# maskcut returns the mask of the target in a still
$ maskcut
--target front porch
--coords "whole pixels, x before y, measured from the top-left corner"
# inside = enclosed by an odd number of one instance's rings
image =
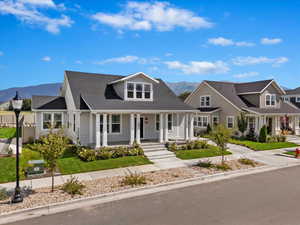
[[[261,128],[265,125],[266,125],[268,132],[269,135],[293,134],[299,135],[300,133],[300,116],[290,115],[248,115],[248,130],[253,129],[257,135],[258,134],[259,134]]]
[[[114,145],[114,146],[121,145],[131,145],[135,143],[141,144],[150,142],[163,143],[173,140],[192,140],[194,136],[193,134],[194,126],[194,118],[192,113],[179,112],[161,113],[151,113],[147,112],[143,113],[96,113],[80,113],[80,119],[79,138],[81,144],[91,146],[97,148]]]

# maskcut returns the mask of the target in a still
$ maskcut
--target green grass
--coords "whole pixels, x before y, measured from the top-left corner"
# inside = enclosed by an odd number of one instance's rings
[[[230,143],[244,146],[256,151],[272,150],[277,149],[295,147],[299,146],[298,145],[294,143],[288,142],[283,142],[267,143],[253,142],[255,141],[241,140],[232,139],[231,138]]]
[[[295,156],[296,152],[295,154],[295,151],[287,151],[283,153],[285,154]]]
[[[0,138],[6,138],[8,139],[12,138],[16,136],[16,129],[14,128],[0,128]]]
[[[75,157],[67,158],[63,158],[59,160],[58,165],[59,169],[62,174],[69,174],[86,172],[93,171],[104,170],[109,169],[126,167],[131,166],[136,166],[140,165],[151,164],[151,163],[146,157],[140,156],[128,156],[126,157],[118,158],[114,159],[102,160],[98,160],[90,162],[85,162]]]
[[[211,148],[205,149],[185,150],[179,150],[175,151],[176,157],[177,157],[184,160],[199,158],[203,158],[210,157],[219,156],[221,155],[221,151],[218,147],[212,146],[209,147]],[[224,155],[227,155],[232,154],[231,152],[227,151],[226,150]]]
[[[16,172],[15,162],[15,158],[9,157],[5,158],[0,158],[0,183],[3,183],[10,182],[15,180]]]

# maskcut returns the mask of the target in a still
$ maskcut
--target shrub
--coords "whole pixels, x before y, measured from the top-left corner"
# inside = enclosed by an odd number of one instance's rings
[[[209,123],[207,124],[206,133],[209,134],[210,134],[212,130],[212,129]]]
[[[169,151],[173,151],[173,152],[177,150],[178,148],[176,143],[174,142],[170,144],[168,149]]]
[[[95,161],[96,159],[100,160],[104,160],[111,159],[113,155],[113,152],[110,151],[106,149],[99,149],[101,150],[97,150],[96,155]]]
[[[0,201],[8,199],[10,196],[8,191],[4,188],[0,188]]]
[[[78,194],[78,195],[82,195],[83,194],[82,192],[85,187],[85,185],[80,182],[79,182],[78,178],[74,177],[72,177],[66,181],[60,189],[67,193],[71,195],[72,197]]]
[[[216,164],[215,167],[216,169],[226,171],[233,169],[226,163],[222,163],[220,164]]]
[[[187,141],[186,145],[188,150],[190,150],[194,149],[194,142],[190,141]]]
[[[135,173],[129,173],[131,174],[127,175],[122,179],[121,184],[123,186],[131,186],[131,187],[147,184],[147,181],[145,176]]]
[[[89,162],[91,161],[95,161],[96,159],[96,151],[91,149],[81,148],[78,154],[78,157],[83,161]]]
[[[267,127],[264,125],[260,130],[259,138],[259,142],[264,143],[268,142],[267,141]]]
[[[196,140],[198,141],[194,141],[194,149],[205,149],[209,148],[209,145],[207,141],[202,141]]]
[[[257,135],[255,134],[255,130],[254,129],[250,129],[247,135],[246,136],[246,140],[253,141],[255,141],[256,143],[257,139]]]
[[[237,161],[240,163],[246,165],[252,165],[250,166],[255,167],[256,166],[255,161],[247,158],[241,158]]]
[[[202,160],[204,161],[199,161],[196,165],[196,166],[204,168],[213,168],[214,166],[214,164],[209,160]]]
[[[277,138],[278,142],[286,142],[287,138],[286,136],[282,135],[278,135]]]
[[[269,143],[273,143],[278,142],[278,140],[276,136],[267,136],[267,138],[266,142]]]

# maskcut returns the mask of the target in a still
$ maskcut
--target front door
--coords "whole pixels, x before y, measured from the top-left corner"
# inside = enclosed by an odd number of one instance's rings
[[[273,134],[272,133],[273,125],[272,127],[273,121],[271,117],[268,117],[267,120],[267,130],[269,135]]]
[[[140,117],[140,138],[143,139],[144,137],[144,118],[142,117]],[[136,139],[137,127],[137,118],[135,118],[135,127],[134,125],[135,129],[135,137]]]

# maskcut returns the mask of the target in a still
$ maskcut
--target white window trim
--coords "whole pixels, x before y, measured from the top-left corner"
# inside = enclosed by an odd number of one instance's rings
[[[209,121],[209,116],[206,116],[198,115],[194,117],[194,122],[196,122],[196,125],[194,125],[195,127],[200,128],[206,128],[208,127],[203,125],[204,123],[204,119],[202,118],[206,118],[207,124],[207,125],[210,124]],[[201,117],[202,119],[202,126],[198,126],[198,118]]]
[[[295,102],[300,103],[300,96],[295,96]]]
[[[227,116],[226,119],[226,124],[227,128],[232,129],[233,129],[235,125],[235,120],[234,122],[235,117],[233,116]],[[229,119],[232,119],[232,125],[233,123],[232,127],[227,126],[229,125]]]
[[[107,114],[107,121],[108,127],[107,134],[112,135],[118,135],[122,134],[122,114]],[[113,134],[112,129],[112,115],[120,115],[120,132],[114,132]],[[102,125],[104,130],[103,122],[103,114],[99,115],[102,116],[102,124],[101,122],[101,118],[100,121],[100,125]],[[102,132],[103,134],[103,129]]]
[[[204,95],[200,96],[200,107],[211,107],[211,96],[209,95]],[[209,105],[206,105],[206,97],[209,97]],[[201,99],[204,98],[205,99],[204,104],[204,106],[201,105]]]
[[[265,97],[265,106],[268,107],[276,107],[277,103],[276,94],[266,94]],[[275,103],[273,106],[272,103],[272,96],[275,96]],[[270,98],[270,105],[267,105],[267,99],[268,95]]]
[[[62,129],[64,125],[64,113],[62,112],[43,112],[42,115],[41,123],[41,127],[42,129],[40,130],[47,131],[51,129],[47,128],[44,128],[44,114],[51,114],[51,127],[53,127],[54,123],[54,114],[61,114],[62,118]],[[57,128],[55,129],[53,128],[52,130],[58,130],[61,128]]]
[[[124,95],[124,99],[127,101],[153,101],[153,84],[151,83],[143,82],[139,82],[127,81],[126,83],[125,81]],[[127,87],[128,83],[130,83],[134,85],[133,94],[133,98],[128,98],[128,94]],[[137,84],[141,84],[142,86],[142,98],[137,98],[136,95],[136,86]],[[145,98],[145,85],[150,85],[150,98],[148,99]]]

